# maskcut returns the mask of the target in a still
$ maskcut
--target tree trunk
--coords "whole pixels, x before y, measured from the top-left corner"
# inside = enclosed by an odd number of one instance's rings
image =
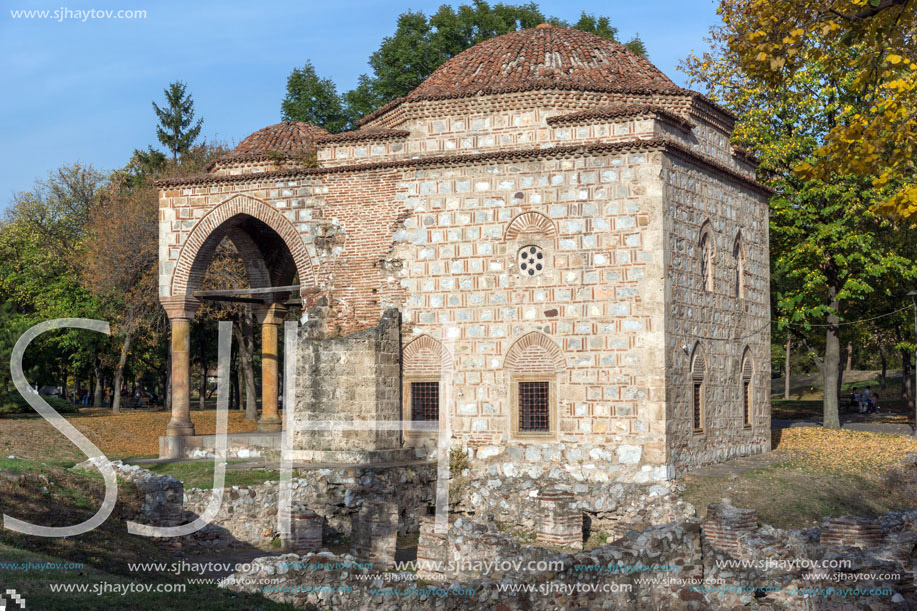
[[[902,364],[902,373],[901,396],[901,400],[909,401],[912,396],[912,380],[911,357],[910,351],[906,350],[901,350]]]
[[[884,344],[879,347],[881,366],[880,386],[883,391],[887,388],[887,356]]]
[[[245,387],[245,418],[249,420],[257,420],[258,416],[257,397],[253,361],[254,339],[253,327],[250,314],[245,312],[238,324],[233,324],[233,332],[239,347],[238,355]]]
[[[201,377],[199,385],[199,409],[204,410],[206,406],[207,388],[207,363],[205,353],[205,332],[204,323],[200,322],[198,326],[199,359],[200,363],[200,373]]]
[[[787,335],[785,357],[785,375],[784,400],[790,400],[791,386],[791,360],[792,338],[791,334],[788,330]]]
[[[238,377],[236,371],[236,367],[230,366],[230,389],[229,404],[228,409],[233,410],[238,409],[238,395],[239,391],[238,386]]]
[[[825,428],[836,429],[840,428],[839,415],[839,391],[841,367],[840,334],[839,317],[837,313],[839,305],[837,298],[837,289],[833,285],[829,289],[829,306],[832,311],[827,320],[825,353],[824,362],[824,377],[823,424]]]
[[[117,414],[120,410],[121,404],[121,390],[123,375],[127,357],[129,350],[132,337],[129,332],[125,337],[118,363],[115,373],[114,378],[112,402],[112,412]]]
[[[842,361],[839,363],[838,370],[837,391],[839,412],[840,414],[840,398],[843,394],[842,389],[846,370],[845,367],[846,363]]]
[[[854,350],[852,342],[849,342],[847,346],[847,354],[846,371],[848,372],[852,371],[853,365],[853,352]]]
[[[94,373],[95,383],[93,393],[93,407],[102,407],[103,391],[103,382],[102,378],[103,374],[101,368],[97,362],[94,366]]]

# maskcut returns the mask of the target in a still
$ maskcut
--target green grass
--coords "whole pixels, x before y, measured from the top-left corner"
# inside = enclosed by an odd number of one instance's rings
[[[0,528],[0,563],[82,563],[82,568],[41,570],[0,566],[0,588],[15,590],[24,597],[27,609],[60,610],[132,609],[215,610],[293,609],[292,606],[275,604],[259,596],[231,592],[209,585],[188,585],[184,592],[152,592],[143,590],[161,584],[184,584],[183,579],[201,577],[197,575],[176,576],[167,572],[139,572],[128,567],[130,562],[158,562],[167,564],[178,559],[147,538],[127,535],[121,512],[125,505],[137,502],[131,494],[121,494],[115,511],[102,525],[90,532],[67,538],[31,537]],[[80,523],[96,512],[104,490],[100,477],[96,471],[73,470],[37,461],[0,459],[0,512],[41,525],[56,526]],[[86,585],[89,589],[84,592],[51,592],[50,584]],[[123,595],[111,592],[112,586],[129,586],[135,589]],[[109,587],[109,593],[99,596],[92,589]],[[132,485],[127,482],[119,482],[119,488],[123,493]]]
[[[40,609],[48,611],[127,609],[167,609],[177,611],[247,611],[256,609],[275,610],[293,610],[293,606],[274,603],[261,597],[222,590],[214,586],[189,586],[183,593],[128,592],[124,594],[111,592],[101,595],[92,592],[93,588],[131,587],[139,589],[153,587],[161,583],[176,583],[160,579],[149,580],[140,576],[136,579],[109,573],[88,565],[78,569],[32,570],[0,569],[0,583],[4,589],[14,589],[24,598],[27,609]],[[7,563],[61,563],[66,561],[58,557],[31,552],[0,544],[0,558]],[[89,591],[81,593],[71,592],[52,592],[50,584],[85,585]]]
[[[143,468],[162,475],[172,475],[184,483],[185,488],[212,489],[213,485],[214,464],[212,460],[196,462],[180,462],[153,464],[141,464]],[[261,484],[267,481],[278,481],[280,477],[279,470],[232,471],[227,469],[224,487],[237,486],[247,486]],[[238,464],[245,461],[229,461],[228,465]]]
[[[18,414],[36,414],[35,410],[28,404],[18,391],[13,391],[0,394],[0,416],[4,416]],[[74,413],[78,412],[79,406],[67,400],[56,397],[42,396],[41,398],[59,413]]]
[[[69,468],[75,464],[71,461],[65,461],[61,460],[53,461],[39,461],[27,460],[16,458],[11,459],[6,457],[0,457],[0,471],[10,473],[39,473],[47,471],[50,468]]]
[[[738,475],[734,478],[691,476],[686,479],[686,488],[681,495],[684,500],[694,505],[700,515],[704,515],[707,505],[728,499],[733,506],[756,509],[759,522],[782,528],[803,528],[815,525],[825,516],[857,515],[862,516],[876,516],[882,513],[902,508],[897,499],[891,498],[890,491],[865,479],[849,474],[836,473],[828,476],[823,472],[814,472],[802,463],[792,460]]]

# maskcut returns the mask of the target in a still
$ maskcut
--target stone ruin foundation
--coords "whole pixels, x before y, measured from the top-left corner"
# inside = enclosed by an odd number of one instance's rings
[[[448,531],[436,533],[433,515],[435,470],[432,466],[362,469],[317,469],[293,480],[293,530],[283,547],[296,553],[256,558],[247,572],[229,576],[221,585],[232,590],[264,593],[265,584],[272,585],[267,597],[303,608],[358,610],[369,608],[415,610],[485,608],[548,610],[560,608],[603,609],[711,609],[743,607],[765,609],[870,609],[876,611],[913,608],[917,595],[913,576],[917,557],[917,510],[888,513],[876,519],[826,518],[819,528],[784,530],[758,524],[755,512],[722,504],[709,505],[703,521],[674,494],[677,490],[656,485],[628,489],[620,499],[606,486],[563,489],[561,482],[492,481],[489,485],[469,486],[454,498]],[[176,541],[190,553],[196,548],[222,549],[240,543],[270,549],[276,536],[277,482],[227,489],[223,508],[209,527]],[[140,511],[132,519],[152,525],[173,525],[179,509],[184,523],[195,518],[205,506],[209,491],[186,490],[180,505],[181,481],[115,462],[118,475],[137,484]],[[416,572],[391,573],[398,534],[419,534]],[[575,514],[588,524],[614,526],[616,533],[583,551],[575,550]],[[383,593],[394,578],[415,594],[397,598]],[[516,493],[522,491],[529,502],[515,504],[515,524],[505,521]],[[342,534],[351,538],[350,553],[329,551]],[[792,592],[819,588],[837,594],[806,598]],[[347,569],[319,571],[303,568],[318,561]],[[599,517],[596,508],[619,516],[614,522]],[[534,590],[507,590],[506,585],[533,585]],[[851,581],[843,584],[831,577],[836,573]],[[855,587],[857,594],[841,594],[847,586]],[[555,537],[547,547],[543,540],[553,533]],[[551,520],[557,532],[543,526]]]
[[[322,545],[323,525],[324,519],[301,503],[294,503],[289,515],[290,523],[290,533],[281,536],[281,545],[284,551],[303,554],[318,551]],[[281,518],[285,517],[281,511]]]
[[[540,519],[537,532],[536,543],[551,546],[563,547],[571,549],[583,549],[583,511],[574,506],[574,495],[570,492],[555,490],[548,490],[538,493],[539,515]]]
[[[351,551],[354,556],[370,560],[376,568],[388,568],[394,565],[399,523],[399,510],[397,502],[378,499],[364,501],[361,510],[353,516],[351,532]]]
[[[707,514],[703,524],[703,530],[706,540],[712,545],[725,550],[737,551],[739,546],[739,538],[752,532],[757,528],[757,516],[755,510],[747,509],[740,509],[724,504],[710,504],[707,509]]]
[[[877,521],[868,519],[851,517],[843,517],[830,519],[820,532],[820,544],[825,545],[867,547],[879,544],[883,539],[882,528]]]

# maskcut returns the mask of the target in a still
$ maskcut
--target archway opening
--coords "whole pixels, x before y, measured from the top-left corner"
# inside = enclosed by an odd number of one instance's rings
[[[231,404],[245,410],[247,418],[257,419],[259,432],[277,432],[281,430],[280,327],[287,314],[301,306],[300,268],[306,267],[311,281],[311,270],[299,237],[288,221],[272,209],[258,210],[258,215],[239,212],[219,215],[222,207],[232,205],[232,199],[204,217],[185,240],[172,281],[172,297],[163,300],[172,324],[172,416],[167,433],[171,436],[194,435],[194,428],[190,416],[192,386],[191,363],[197,361],[196,392],[199,407],[204,407],[214,394],[216,382],[215,351],[216,321],[230,319],[233,323],[233,367],[230,390]],[[260,385],[255,373],[260,368]],[[295,240],[292,249],[289,243],[291,236]]]

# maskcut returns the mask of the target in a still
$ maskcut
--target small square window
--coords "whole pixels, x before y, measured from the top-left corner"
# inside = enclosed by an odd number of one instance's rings
[[[437,421],[439,409],[439,382],[412,382],[410,391],[411,397],[411,417],[413,421]]]
[[[534,382],[518,382],[519,432],[550,432],[549,381],[538,381]]]

